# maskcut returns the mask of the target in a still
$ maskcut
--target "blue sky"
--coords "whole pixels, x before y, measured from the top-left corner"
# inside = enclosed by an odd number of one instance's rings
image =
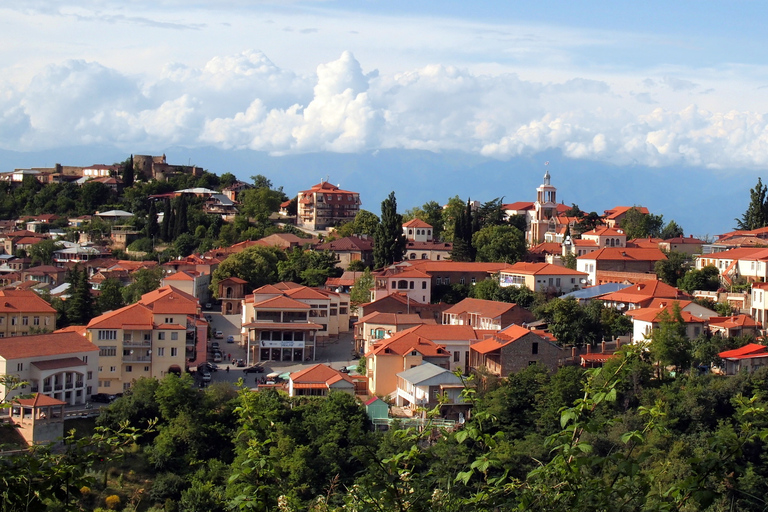
[[[159,151],[169,147],[262,151],[275,156],[323,152],[362,154],[385,150],[457,151],[504,162],[555,150],[569,159],[627,168],[699,168],[722,174],[759,174],[768,164],[768,68],[764,54],[767,3],[754,1],[612,2],[480,2],[328,1],[271,3],[248,0],[193,1],[175,0],[5,0],[0,6],[0,149],[30,152],[86,145],[115,147],[126,152]]]

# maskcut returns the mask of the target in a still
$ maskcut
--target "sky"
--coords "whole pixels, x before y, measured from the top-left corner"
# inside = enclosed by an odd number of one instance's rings
[[[357,1],[159,0],[4,0],[0,6],[0,149],[33,153],[57,148],[102,145],[123,149],[180,147],[262,151],[274,156],[321,153],[358,154],[387,150],[456,151],[505,162],[554,150],[570,159],[622,167],[699,168],[719,173],[760,173],[768,163],[768,67],[765,56],[768,3],[755,1],[647,1],[641,2],[573,1]]]

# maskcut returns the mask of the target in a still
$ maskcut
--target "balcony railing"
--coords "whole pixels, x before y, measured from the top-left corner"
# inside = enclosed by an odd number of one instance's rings
[[[133,354],[131,355],[124,355],[122,361],[125,362],[148,362],[152,360],[152,355],[143,355]]]

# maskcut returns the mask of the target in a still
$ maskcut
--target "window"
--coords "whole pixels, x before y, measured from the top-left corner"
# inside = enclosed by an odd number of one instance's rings
[[[103,347],[99,347],[99,356],[101,357],[105,357],[116,356],[116,346],[101,346]]]
[[[11,325],[16,325],[17,323],[17,317],[11,317]]]
[[[116,368],[115,366],[111,366],[110,368],[110,372],[116,372]]]
[[[453,361],[455,362],[459,362],[460,360],[460,351],[455,351],[453,355]]]
[[[97,337],[98,340],[116,340],[117,338],[117,331],[115,330],[98,330]]]
[[[166,324],[170,324],[174,323],[172,317],[166,317],[164,321]]]
[[[89,380],[91,380],[93,377],[93,373],[92,371],[88,371],[87,373],[87,377],[85,377]]]
[[[19,371],[19,372],[23,371],[23,363],[18,363],[17,366],[17,371]]]
[[[83,356],[83,362],[87,364],[88,362],[88,356]]]
[[[159,333],[158,331],[158,340],[165,340],[165,332],[160,331]]]
[[[45,325],[48,326],[50,322],[51,317],[45,317]]]
[[[427,282],[425,281],[422,282],[422,287],[420,288],[425,289],[427,288]]]
[[[40,325],[40,318],[39,316],[35,316],[34,318],[33,316],[33,325],[38,326]]]
[[[178,353],[178,349],[176,347],[172,347],[171,350],[171,357],[176,357]]]
[[[175,332],[171,332],[171,340],[175,341],[178,340],[178,332],[174,331]]]
[[[411,352],[411,355],[414,356],[418,355],[417,350],[416,352],[415,350]]]
[[[144,370],[145,372],[149,372],[150,368],[149,366],[144,366]]]
[[[125,367],[125,371],[128,372],[132,372],[132,365],[128,365]]]
[[[476,284],[476,279],[477,278],[473,277],[471,279],[471,284]]]
[[[23,316],[25,317],[22,317],[22,325],[27,326],[29,325],[29,318],[27,316]]]
[[[539,346],[538,342],[532,342],[531,346],[532,350],[532,352],[530,352],[534,355],[537,355]]]
[[[106,380],[104,381],[103,382],[103,387],[107,388],[111,386],[111,381]]]
[[[460,284],[463,284],[461,285],[465,284],[465,279],[466,278],[462,277],[460,279]]]
[[[164,356],[164,347],[159,347],[158,350],[158,356]]]

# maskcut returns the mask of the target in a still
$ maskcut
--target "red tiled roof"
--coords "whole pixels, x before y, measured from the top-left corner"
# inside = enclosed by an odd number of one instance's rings
[[[722,352],[718,354],[719,357],[725,359],[727,358],[740,357],[768,352],[768,348],[767,346],[754,343],[750,343],[742,347]]]
[[[36,293],[32,291],[22,290],[0,290],[0,313],[55,313],[56,310]]]
[[[534,204],[535,203],[531,202],[522,201],[520,202],[511,203],[502,205],[502,209],[506,211],[509,210],[518,211],[525,210],[529,210],[534,208]]]
[[[501,271],[502,274],[515,274],[538,275],[559,275],[586,276],[586,273],[571,269],[563,266],[545,263],[534,263],[518,262]]]
[[[414,333],[418,327],[414,327],[394,334],[391,338],[383,340],[372,349],[371,353],[377,355],[385,355],[392,354],[402,356],[412,351],[416,351],[423,356],[431,357],[440,356],[448,357],[448,353],[443,347],[438,345],[430,340]]]
[[[277,296],[265,300],[258,303],[254,304],[254,309],[300,309],[307,310],[311,309],[310,305],[288,297],[282,296]]]
[[[298,384],[302,385],[315,384],[321,384],[327,386],[331,385],[341,380],[353,384],[353,381],[346,375],[324,364],[317,364],[291,374],[290,378],[295,388]]]
[[[409,228],[432,228],[432,226],[420,219],[416,218],[415,218],[403,224],[402,223],[402,227]]]
[[[124,325],[137,325],[144,329],[152,329],[153,323],[153,312],[145,305],[140,303],[137,303],[106,313],[92,319],[87,325],[87,329],[122,329]]]
[[[480,315],[489,318],[495,318],[515,308],[517,304],[470,298],[466,298],[444,311],[445,314],[452,314],[471,313]]]
[[[578,259],[586,260],[607,261],[658,261],[667,259],[663,252],[657,248],[615,248],[605,248],[597,250],[585,255],[579,256]]]
[[[41,407],[61,405],[65,405],[68,403],[39,393],[36,393],[34,397],[29,399],[23,398],[18,398],[13,400],[13,402],[26,407]]]
[[[633,319],[652,323],[660,321],[662,313],[666,311],[670,315],[672,314],[675,302],[679,304],[681,309],[680,314],[684,323],[707,323],[707,320],[696,316],[682,309],[692,301],[682,301],[668,300],[670,301],[651,303],[650,307],[632,310],[627,312],[626,315],[632,317]]]
[[[99,351],[98,347],[79,334],[72,332],[63,333],[52,333],[37,335],[10,337],[0,339],[0,356],[7,360],[24,358],[56,356],[81,352]]]
[[[760,325],[753,319],[749,316],[744,314],[739,315],[723,317],[710,317],[709,322],[710,326],[715,326],[728,329],[748,327],[757,327]]]
[[[372,251],[373,247],[373,239],[367,239],[356,236],[349,236],[321,244],[316,246],[316,250],[327,250],[337,252]]]
[[[500,331],[492,337],[471,345],[471,350],[482,354],[486,354],[504,347],[520,339],[529,334],[534,334],[530,330],[518,325],[512,325]]]
[[[198,310],[199,302],[194,296],[170,286],[164,286],[141,296],[140,303],[147,306],[156,314],[196,314]]]
[[[628,211],[633,208],[637,209],[640,213],[645,214],[650,214],[649,210],[645,207],[639,206],[618,206],[608,210],[604,210],[606,219],[614,219],[624,214]]]
[[[77,357],[69,357],[65,358],[55,359],[43,361],[36,361],[31,364],[41,370],[45,370],[65,368],[76,366],[83,366],[87,364],[81,359]]]
[[[511,267],[509,263],[487,262],[464,262],[423,260],[408,260],[408,266],[430,274],[442,272],[477,272],[496,273]]]

